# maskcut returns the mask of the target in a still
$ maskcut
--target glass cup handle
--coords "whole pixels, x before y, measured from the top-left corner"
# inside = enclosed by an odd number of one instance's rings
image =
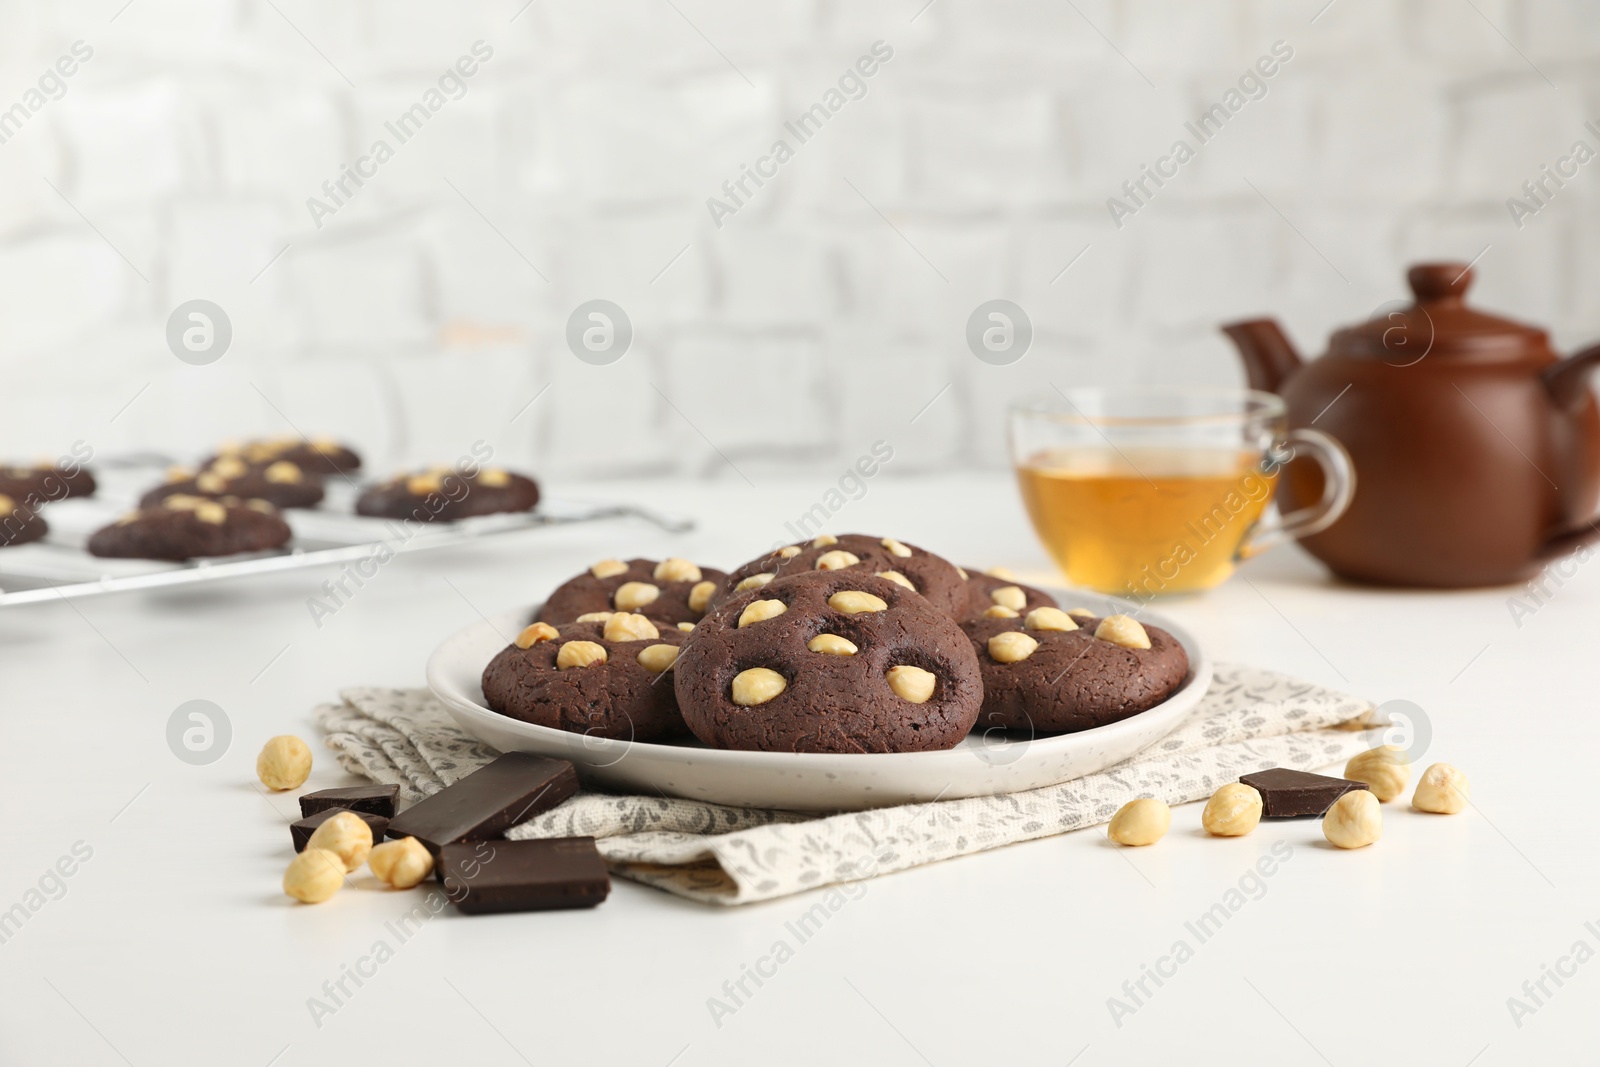
[[[1265,462],[1275,471],[1303,453],[1316,461],[1324,471],[1324,491],[1318,502],[1290,513],[1261,521],[1238,549],[1237,558],[1242,560],[1254,557],[1294,537],[1308,536],[1325,530],[1341,517],[1348,507],[1355,493],[1356,477],[1351,458],[1342,444],[1330,435],[1314,429],[1306,428],[1289,431],[1281,443],[1273,446]]]

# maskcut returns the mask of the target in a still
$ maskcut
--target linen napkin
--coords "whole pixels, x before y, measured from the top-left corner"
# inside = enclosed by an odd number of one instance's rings
[[[734,905],[767,900],[834,883],[849,882],[1107,822],[1124,802],[1144,795],[1174,804],[1203,799],[1244,773],[1276,766],[1307,770],[1343,761],[1375,743],[1363,733],[1376,709],[1367,701],[1259,668],[1218,663],[1211,686],[1190,716],[1169,736],[1119,765],[1066,783],[1005,795],[947,800],[831,815],[737,808],[658,795],[620,795],[586,791],[508,831],[509,839],[592,835],[613,873],[705,904]],[[457,727],[442,704],[425,689],[353,688],[341,693],[342,703],[319,706],[315,717],[344,769],[384,784],[398,783],[405,798],[414,802],[462,778],[500,754]]]

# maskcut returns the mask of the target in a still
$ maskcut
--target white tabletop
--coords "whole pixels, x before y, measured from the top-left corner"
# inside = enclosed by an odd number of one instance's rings
[[[1384,840],[1356,853],[1327,848],[1315,821],[1267,824],[1241,840],[1208,839],[1199,829],[1199,804],[1176,809],[1169,837],[1148,850],[1116,849],[1094,828],[858,884],[803,944],[786,926],[824,899],[820,892],[738,909],[710,909],[622,880],[596,911],[475,917],[442,912],[402,942],[391,926],[419,896],[347,888],[325,906],[296,906],[279,892],[295,795],[262,797],[253,760],[265,737],[290,731],[312,741],[318,762],[306,789],[351,783],[316,740],[309,709],[350,684],[421,685],[424,659],[441,638],[494,610],[530,601],[598,557],[675,554],[726,567],[766,549],[831,486],[825,481],[755,479],[710,486],[670,483],[608,486],[604,492],[700,517],[698,531],[673,536],[636,521],[527,532],[495,543],[398,558],[318,628],[306,607],[326,571],[0,611],[5,704],[0,712],[0,812],[7,844],[0,885],[0,1062],[98,1064],[523,1063],[720,1064],[1412,1063],[1593,1063],[1592,1005],[1600,985],[1600,869],[1593,838],[1600,723],[1593,711],[1600,567],[1582,565],[1518,622],[1507,602],[1519,589],[1442,593],[1374,590],[1336,584],[1295,548],[1254,561],[1220,590],[1160,604],[1225,660],[1252,661],[1379,701],[1406,699],[1424,708],[1433,735],[1422,763],[1445,759],[1471,775],[1475,808],[1447,819],[1386,804]],[[837,511],[830,528],[890,533],[974,566],[1010,565],[1022,578],[1051,578],[1006,476],[879,482]],[[181,763],[166,745],[168,716],[191,698],[225,708],[234,732],[227,754],[207,767]],[[793,951],[719,1019],[710,1007],[783,940]],[[315,1020],[309,1002],[350,972],[335,1012]],[[1188,925],[1220,903],[1230,917],[1203,941]],[[1256,862],[1288,856],[1257,881]]]

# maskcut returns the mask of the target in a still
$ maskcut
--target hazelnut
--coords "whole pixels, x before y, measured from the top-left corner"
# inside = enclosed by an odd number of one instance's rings
[[[737,628],[742,628],[748,625],[774,618],[786,612],[787,606],[783,601],[774,599],[753,601],[744,608],[737,622]]]
[[[364,863],[373,846],[371,827],[354,812],[342,811],[330,817],[317,827],[307,842],[306,849],[323,849],[340,857],[346,872],[354,871]]]
[[[964,580],[969,580],[969,573],[963,568],[958,566],[956,569],[960,577]]]
[[[1015,576],[1013,572],[1008,568],[1003,566],[996,566],[989,569],[985,572],[987,576],[1003,580],[1013,580]]]
[[[937,680],[936,675],[922,668],[909,665],[902,665],[891,668],[886,674],[886,679],[890,688],[896,695],[909,702],[919,704],[927,702],[934,693]]]
[[[1171,809],[1165,802],[1154,798],[1140,798],[1124,804],[1110,820],[1107,833],[1108,838],[1118,844],[1128,846],[1146,846],[1159,841],[1169,829],[1171,820]]]
[[[904,558],[912,556],[912,550],[897,540],[892,538],[885,538],[881,540],[880,544],[894,556]]]
[[[1007,607],[1019,613],[1026,605],[1027,600],[1026,595],[1020,588],[1014,585],[994,589],[991,593],[991,599],[995,605]]]
[[[1202,815],[1202,827],[1213,836],[1234,837],[1249,834],[1259,823],[1263,809],[1263,799],[1256,789],[1243,783],[1237,782],[1225,785],[1215,792],[1208,801]]]
[[[515,647],[525,650],[542,641],[553,640],[559,636],[557,629],[549,624],[542,622],[535,622],[522,630],[513,641]]]
[[[652,574],[657,581],[678,581],[699,582],[702,577],[701,568],[686,559],[671,557],[658,562]]]
[[[220,525],[226,521],[228,512],[223,504],[211,501],[204,501],[195,506],[194,511],[197,518],[201,521],[209,524]]]
[[[226,479],[236,478],[246,473],[248,469],[247,465],[236,457],[224,456],[213,462],[210,466],[210,471]],[[173,468],[173,470],[183,470],[183,468]],[[270,468],[268,474],[270,478]]]
[[[694,612],[704,614],[716,589],[715,583],[710,581],[700,581],[691,588],[687,600],[688,607]]]
[[[1470,799],[1470,784],[1466,775],[1456,767],[1443,762],[1430,765],[1420,777],[1413,794],[1412,805],[1416,810],[1440,814],[1455,814],[1465,809]]]
[[[898,571],[889,570],[887,571],[877,572],[875,576],[894,582],[909,590],[916,592],[916,587],[909,579]]]
[[[613,604],[618,611],[632,611],[650,604],[660,597],[660,588],[650,583],[631,581],[620,586],[613,595]]]
[[[414,475],[407,478],[406,483],[407,491],[414,495],[423,496],[440,491],[442,487],[442,478],[436,473],[430,473]]]
[[[822,654],[851,656],[858,652],[858,646],[852,642],[838,635],[824,633],[816,636],[808,643],[807,648],[811,651]]]
[[[1089,608],[1077,607],[1079,608],[1068,609],[1066,613],[1076,619],[1092,619],[1098,617],[1098,613]]]
[[[1324,816],[1322,827],[1324,835],[1330,843],[1341,849],[1355,849],[1369,845],[1381,838],[1382,820],[1380,804],[1374,794],[1366,790],[1356,790],[1344,794],[1337,799]]]
[[[609,641],[620,642],[653,639],[660,637],[658,628],[647,618],[640,614],[618,612],[604,622],[603,637]]]
[[[293,858],[283,876],[282,887],[286,894],[304,903],[314,904],[323,902],[334,896],[343,884],[345,871],[341,858],[334,853],[321,849],[308,847]]]
[[[369,853],[367,861],[372,873],[381,881],[394,889],[409,889],[421,883],[432,871],[434,864],[432,854],[415,838],[410,836],[377,844]]]
[[[166,483],[175,483],[188,480],[194,476],[194,472],[190,468],[179,466],[172,466],[167,469],[166,478]]]
[[[798,545],[791,545],[780,549],[778,553],[779,557],[783,559],[790,559],[800,554],[802,550]]]
[[[731,690],[733,703],[747,707],[766,703],[781,694],[787,688],[787,682],[781,674],[768,668],[759,667],[744,670],[733,678]]]
[[[263,473],[267,481],[280,484],[292,484],[301,482],[303,478],[303,473],[297,465],[287,461],[277,461],[266,467]]]
[[[1029,629],[1052,631],[1073,631],[1079,629],[1078,624],[1065,612],[1055,607],[1040,607],[1029,612],[1024,621],[1024,626]]]
[[[625,573],[629,568],[627,564],[622,561],[614,559],[606,559],[593,564],[590,568],[590,572],[596,579],[603,579]]]
[[[560,648],[557,655],[556,665],[559,670],[605,664],[609,658],[605,648],[597,643],[583,640],[565,642]]]
[[[744,591],[762,587],[774,580],[775,575],[768,573],[757,573],[743,579],[735,586],[735,591]]]
[[[1409,758],[1406,750],[1397,745],[1383,745],[1358,754],[1347,762],[1343,775],[1346,779],[1363,782],[1381,803],[1393,800],[1403,792],[1409,780]]]
[[[1018,631],[1008,631],[992,636],[987,643],[988,654],[997,662],[1008,663],[1018,662],[1026,659],[1038,648],[1038,641],[1030,636]]]
[[[1148,635],[1142,625],[1130,616],[1118,614],[1105,617],[1098,625],[1094,636],[1124,648],[1135,649],[1148,649],[1152,647]]]
[[[656,644],[645,647],[637,656],[637,661],[649,671],[659,674],[664,672],[673,666],[680,650],[677,646],[665,644]]]
[[[509,485],[511,480],[508,472],[495,468],[486,468],[481,471],[477,479],[478,483],[486,487],[501,488]]]
[[[992,605],[984,610],[981,617],[990,618],[1019,618],[1019,613],[1011,608],[999,605]]]
[[[889,604],[881,598],[867,592],[856,590],[843,590],[833,594],[828,600],[829,606],[842,613],[849,614],[883,611],[887,610]]]
[[[860,563],[859,557],[847,551],[839,550],[831,550],[818,557],[813,569],[824,571],[843,569]]]
[[[695,624],[688,622],[680,622],[675,625],[680,632],[692,632],[695,628]]]
[[[195,479],[195,487],[204,493],[222,493],[227,487],[227,479],[210,471],[199,474]]]
[[[606,622],[616,613],[607,611],[585,613],[577,617],[574,621],[586,623],[591,622]]]
[[[833,545],[838,543],[838,538],[830,534],[819,534],[811,543],[811,547],[824,547]]]
[[[258,777],[263,784],[274,790],[288,790],[297,788],[308,779],[312,766],[312,754],[308,745],[298,737],[290,735],[280,735],[269,739],[258,756],[256,767]]]
[[[244,502],[244,506],[255,511],[266,514],[276,514],[277,509],[271,502],[257,498],[252,498]]]

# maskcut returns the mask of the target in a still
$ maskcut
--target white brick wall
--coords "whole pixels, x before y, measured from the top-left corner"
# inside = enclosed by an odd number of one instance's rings
[[[731,480],[784,466],[833,470],[883,438],[895,445],[894,473],[1003,464],[1002,414],[1008,403],[1062,384],[1242,380],[1216,322],[1275,311],[1305,345],[1399,295],[1408,260],[1478,255],[1482,301],[1549,326],[1569,346],[1599,335],[1600,162],[1590,165],[1519,231],[1504,202],[1600,119],[1600,12],[1590,0],[1335,0],[933,0],[564,0],[472,2],[253,0],[214,4],[116,0],[42,6],[17,13],[0,43],[0,113],[79,39],[95,54],[0,150],[0,454],[36,455],[86,437],[104,449],[202,450],[217,436],[302,429],[350,435],[382,465],[447,458],[478,436],[549,476],[679,473]],[[1200,154],[1119,230],[1104,205],[1281,38],[1296,54]],[[495,54],[335,215],[316,228],[305,206],[481,38]],[[759,157],[879,39],[895,56],[718,229],[705,203]],[[979,301],[1015,299],[1035,321],[1034,350],[1012,367],[982,365],[965,350],[963,324]],[[174,305],[199,296],[222,304],[234,322],[233,350],[208,368],[182,365],[165,350],[164,323]],[[580,364],[563,342],[569,312],[594,297],[620,303],[636,328],[632,351],[610,367]],[[512,424],[507,420],[546,384],[551,390]]]

